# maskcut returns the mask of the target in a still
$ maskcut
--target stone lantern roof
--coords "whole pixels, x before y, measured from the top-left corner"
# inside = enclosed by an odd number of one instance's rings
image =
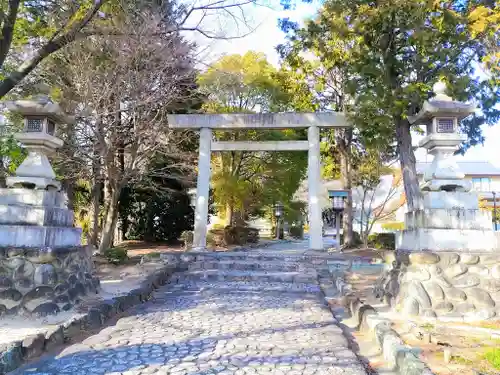
[[[471,182],[464,180],[465,176],[452,156],[460,144],[467,139],[467,135],[459,133],[459,122],[475,112],[475,105],[452,100],[446,93],[446,84],[438,81],[433,87],[435,97],[424,102],[422,109],[417,115],[409,118],[410,124],[421,125],[426,125],[427,129],[425,137],[419,142],[419,146],[425,148],[429,154],[434,155],[433,163],[424,171],[424,182],[420,189],[427,191],[471,191]]]
[[[410,123],[416,125],[424,125],[429,123],[434,117],[452,117],[460,121],[475,112],[476,106],[470,103],[466,103],[454,100],[446,94],[446,85],[442,82],[438,82],[432,87],[435,94],[434,98],[424,102],[423,107],[417,115],[409,117]]]
[[[23,117],[36,116],[47,117],[60,124],[70,124],[74,123],[75,119],[74,117],[66,115],[58,103],[54,103],[46,96],[36,96],[35,98],[30,100],[26,99],[6,102],[6,108],[11,111],[21,114]]]

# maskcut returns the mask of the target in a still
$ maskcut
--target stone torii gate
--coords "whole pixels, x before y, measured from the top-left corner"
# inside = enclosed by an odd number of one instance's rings
[[[319,198],[321,180],[320,171],[320,128],[335,127],[350,127],[344,114],[333,112],[323,113],[276,113],[254,114],[212,114],[168,115],[169,126],[174,129],[200,129],[199,155],[193,248],[197,250],[204,250],[206,245],[209,193],[211,155],[211,151],[308,151],[308,197],[309,233],[309,248],[313,250],[323,250],[322,225],[322,215]],[[302,141],[236,142],[226,141],[213,141],[212,130],[273,129],[285,129],[288,128],[308,128],[308,141]]]

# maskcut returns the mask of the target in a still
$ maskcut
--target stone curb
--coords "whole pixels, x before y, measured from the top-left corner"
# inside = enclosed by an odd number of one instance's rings
[[[90,309],[88,312],[47,330],[45,333],[41,333],[29,336],[20,341],[14,341],[6,344],[0,345],[0,375],[5,374],[18,368],[25,362],[69,341],[74,337],[82,332],[102,327],[106,321],[118,314],[138,304],[146,302],[151,299],[153,291],[161,286],[166,284],[172,275],[176,272],[183,270],[183,267],[174,267],[170,264],[150,274],[140,285],[139,288],[132,290],[126,295],[116,297],[104,301],[99,305]]]
[[[236,246],[229,251],[227,252],[239,252],[237,251],[243,252],[250,251],[257,248],[261,248],[263,249],[277,244],[281,244],[293,242],[290,240],[271,240],[271,241],[264,243],[251,243],[244,245]],[[214,249],[210,248],[207,252],[216,252]]]
[[[420,349],[407,346],[396,331],[391,328],[391,323],[389,319],[379,316],[375,308],[368,304],[363,303],[360,299],[351,295],[344,295],[350,291],[350,286],[346,281],[343,275],[337,272],[331,275],[330,280],[334,279],[333,285],[329,287],[322,286],[321,288],[326,300],[342,299],[350,315],[356,324],[358,330],[368,331],[373,337],[389,369],[401,375],[434,375],[427,365],[419,359]],[[330,309],[335,316],[334,309],[330,306]]]
[[[377,311],[369,304],[365,304],[358,298],[354,298],[347,304],[350,314],[358,325],[359,330],[367,331],[372,334],[375,342],[379,348],[384,359],[388,367],[393,371],[401,375],[434,375],[424,362],[419,359],[420,349],[407,346],[396,331],[391,328],[391,323],[389,319],[379,316]]]
[[[233,248],[232,251],[250,251],[253,249],[257,248],[261,248],[263,249],[274,245],[279,244],[291,243],[293,241],[289,240],[276,240],[274,241],[270,241],[266,243],[261,244],[257,243],[253,244],[249,244]]]

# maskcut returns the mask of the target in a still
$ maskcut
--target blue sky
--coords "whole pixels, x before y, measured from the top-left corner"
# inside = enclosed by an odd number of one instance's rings
[[[246,8],[245,15],[256,29],[253,33],[243,38],[228,40],[209,40],[199,37],[194,38],[200,46],[202,51],[199,58],[208,64],[224,54],[243,54],[249,50],[265,53],[269,61],[275,65],[279,64],[279,57],[275,50],[276,46],[284,41],[284,34],[278,29],[278,19],[288,17],[292,20],[300,22],[315,15],[319,2],[314,2],[310,4],[299,2],[293,10],[284,11],[278,3],[272,3],[267,7],[262,6]],[[477,161],[488,161],[500,168],[500,153],[497,145],[500,138],[500,124],[492,127],[484,126],[483,131],[486,140],[483,146],[476,146],[467,151],[465,157],[459,157],[460,160]],[[417,158],[422,161],[426,160],[425,150],[419,149],[417,153]],[[226,31],[229,35],[235,35],[235,30],[229,30],[233,27],[229,25]]]

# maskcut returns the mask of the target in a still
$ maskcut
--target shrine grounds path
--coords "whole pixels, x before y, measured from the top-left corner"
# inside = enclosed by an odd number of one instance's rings
[[[331,374],[362,375],[366,372],[356,356],[348,347],[348,342],[324,301],[314,271],[290,259],[290,254],[300,252],[305,243],[279,245],[262,251],[269,255],[264,259],[255,252],[248,252],[243,256],[228,256],[209,262],[209,270],[202,265],[183,274],[176,285],[167,285],[156,291],[152,300],[129,311],[129,316],[119,320],[116,325],[106,328],[78,344],[72,345],[55,357],[46,357],[17,370],[12,374],[61,375],[112,374],[116,375],[163,374],[181,375],[210,374],[229,374],[322,375]],[[288,254],[285,261],[282,254]]]

